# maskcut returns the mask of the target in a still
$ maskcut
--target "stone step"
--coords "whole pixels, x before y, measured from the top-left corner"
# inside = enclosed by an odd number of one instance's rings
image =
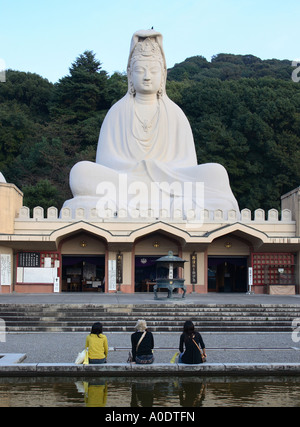
[[[143,305],[105,305],[79,304],[75,305],[47,304],[40,305],[36,304],[20,305],[0,304],[0,318],[5,321],[8,332],[21,331],[27,332],[50,331],[90,331],[91,324],[96,321],[101,321],[105,326],[105,331],[133,331],[137,318],[145,318],[152,331],[182,331],[182,325],[186,319],[191,319],[200,325],[202,331],[291,331],[292,321],[296,318],[300,318],[300,305],[187,305],[176,304],[172,305],[163,304]]]
[[[14,323],[26,322],[46,324],[49,323],[55,323],[59,324],[77,322],[75,323],[90,324],[96,321],[101,322],[105,324],[110,323],[119,323],[130,322],[134,325],[138,319],[127,316],[118,317],[112,316],[107,317],[101,316],[94,318],[88,317],[78,318],[70,317],[59,318],[53,317],[37,317],[27,316],[21,319],[16,316],[12,317],[7,317],[3,318],[7,325],[10,325]],[[273,322],[281,323],[283,322],[291,324],[294,319],[293,316],[276,317],[268,316],[270,317],[262,316],[264,317],[230,316],[225,317],[213,316],[202,318],[198,316],[189,316],[189,318],[198,323],[202,324],[217,322],[218,324],[226,322],[257,322],[275,323]],[[170,317],[163,317],[155,318],[143,315],[143,317],[147,322],[148,325],[158,321],[168,323],[174,322],[183,324],[187,317],[176,316],[176,320],[169,316]]]
[[[295,317],[300,316],[300,312],[298,313],[287,311],[283,313],[264,311],[266,312],[253,312],[249,313],[241,312],[208,312],[210,313],[191,311],[185,314],[179,311],[174,313],[154,313],[145,311],[141,312],[118,312],[106,313],[100,312],[90,313],[83,311],[79,313],[67,312],[56,312],[58,313],[48,312],[35,313],[29,312],[20,313],[14,312],[6,312],[0,313],[1,317],[9,319],[12,318],[55,318],[59,319],[76,318],[104,318],[109,317],[122,318],[126,317],[128,318],[153,317],[167,318],[180,316],[183,317],[187,317],[210,318],[215,317],[219,318],[238,317],[251,317],[274,318]]]
[[[214,323],[220,324],[239,322],[243,323],[247,322],[256,323],[276,323],[280,324],[284,322],[289,324],[292,318],[279,318],[281,319],[263,318],[240,317],[222,318],[216,317],[211,319],[200,319],[194,318],[195,321],[200,320],[202,325]],[[21,320],[24,322],[33,324],[36,323],[47,324],[54,323],[58,324],[77,323],[89,323],[91,318],[79,319],[71,318],[67,319],[45,318],[27,318],[27,317]],[[164,323],[168,322],[169,323],[181,324],[186,321],[186,317],[179,316],[175,318],[155,318],[147,318],[147,324]],[[100,317],[97,319],[106,323],[115,324],[120,324],[120,318],[110,317]],[[137,319],[133,318],[123,317],[122,322],[130,323],[135,325]],[[13,319],[7,319],[6,324],[8,325],[18,323],[20,319],[18,317]],[[92,319],[93,322],[96,319]]]
[[[130,319],[137,319],[142,317],[149,320],[158,318],[167,321],[170,319],[175,318],[187,319],[187,314],[177,313],[165,315],[154,314],[145,312],[136,314],[137,313],[95,313],[91,314],[82,312],[80,315],[73,315],[73,313],[41,313],[35,314],[29,313],[25,313],[21,315],[17,313],[2,313],[2,319],[6,321],[17,321],[23,319],[41,321],[49,321],[53,320],[62,321],[69,321],[75,319],[82,321],[86,321],[100,319],[104,320],[108,319],[119,321]],[[247,313],[238,313],[236,314],[231,312],[225,313],[200,313],[190,312],[188,314],[188,318],[199,319],[199,321],[210,320],[217,320],[221,321],[226,320],[242,319],[265,320],[282,320],[287,319],[292,321],[295,317],[295,313],[276,313],[270,312],[245,314]]]
[[[300,306],[297,304],[292,305],[274,304],[243,304],[239,305],[235,304],[183,304],[175,303],[173,304],[140,304],[136,305],[130,304],[117,304],[112,305],[108,304],[103,305],[99,304],[73,304],[69,305],[65,304],[0,304],[0,310],[16,310],[25,311],[29,309],[38,311],[43,310],[55,311],[58,309],[67,311],[74,310],[79,310],[83,309],[88,310],[103,310],[108,311],[121,308],[125,308],[135,310],[141,310],[145,309],[149,310],[153,309],[158,310],[175,310],[179,308],[183,310],[198,309],[213,310],[217,310],[219,311],[225,309],[235,310],[260,309],[274,309],[278,310],[285,309],[295,309],[299,310]]]
[[[228,326],[223,326],[219,325],[217,326],[201,327],[201,332],[291,332],[291,327],[273,326],[234,326],[236,327]],[[27,327],[23,326],[24,327],[12,327],[8,328],[7,332],[28,332],[32,333],[37,332],[83,332],[90,333],[90,327],[79,326],[75,327],[63,326],[64,327],[51,326],[53,327],[37,326],[31,326]],[[166,326],[162,327],[155,327],[151,328],[151,332],[182,332],[182,326],[177,328],[170,326]],[[133,328],[128,326],[118,327],[120,328],[108,327],[104,328],[106,333],[111,332],[133,332]]]
[[[137,312],[88,312],[84,310],[78,312],[30,312],[30,311],[21,313],[19,312],[0,312],[0,316],[8,318],[15,317],[21,318],[30,316],[36,318],[40,317],[47,318],[87,317],[91,318],[96,317],[124,317],[124,316],[137,318],[142,316],[155,317],[165,317],[167,318],[182,315],[182,317],[186,317],[187,313],[191,317],[229,317],[233,316],[248,317],[280,317],[300,315],[300,311],[298,312],[288,310],[284,312],[268,311],[237,312],[229,311],[214,312],[196,311],[191,311],[184,313],[180,310],[173,312],[151,312],[147,311]]]
[[[201,324],[197,327],[201,329],[208,327],[220,327],[218,328],[228,327],[235,329],[238,327],[264,327],[268,328],[275,327],[285,328],[289,330],[292,330],[291,322],[285,321],[278,322],[268,321],[257,321],[245,320],[247,321],[213,322],[201,322]],[[8,322],[6,325],[7,331],[11,331],[13,327],[21,329],[31,327],[50,328],[55,327],[59,328],[70,327],[82,327],[90,329],[92,324],[73,321],[74,322],[40,322],[24,321],[21,325],[17,322]],[[135,321],[129,321],[120,323],[109,320],[109,321],[103,325],[105,330],[122,330],[124,327],[133,331],[136,323]],[[155,328],[175,328],[181,330],[184,322],[182,321],[174,321],[170,320],[168,323],[159,321],[148,322],[148,327],[152,330]]]
[[[89,319],[107,319],[107,318],[118,321],[125,319],[136,319],[141,316],[150,319],[158,319],[168,320],[174,318],[178,319],[179,318],[186,319],[186,313],[170,313],[167,315],[162,315],[144,312],[137,315],[134,313],[101,313],[91,314],[82,312],[81,315],[74,316],[73,313],[39,313],[37,314],[25,313],[21,315],[17,313],[11,313],[2,317],[8,320],[29,319],[37,320],[40,319],[45,321],[53,319],[61,321],[66,321],[69,319],[79,319],[82,321]],[[238,318],[245,319],[249,318],[254,319],[277,319],[279,320],[287,318],[294,318],[294,313],[289,313],[281,314],[264,312],[266,313],[254,313],[250,314],[240,313],[234,313],[230,312],[226,313],[208,313],[210,314],[190,312],[188,313],[189,317],[199,318],[203,320],[210,319],[227,320],[233,318]]]
[[[213,313],[241,313],[245,314],[264,313],[272,313],[281,314],[289,313],[300,314],[300,307],[294,308],[287,307],[275,308],[270,308],[266,307],[262,308],[259,307],[255,308],[246,308],[234,309],[230,307],[225,307],[221,309],[203,308],[200,307],[194,308],[179,307],[161,310],[157,308],[143,308],[145,309],[136,308],[116,307],[112,309],[91,309],[89,310],[84,307],[80,309],[66,309],[58,308],[54,310],[44,309],[40,309],[38,310],[29,308],[4,310],[0,305],[0,315],[14,315],[12,314],[24,315],[28,313],[34,314],[55,315],[65,313],[72,313],[72,315],[82,315],[82,313],[87,313],[90,315],[98,315],[101,313],[113,313],[117,315],[124,313],[132,314],[147,313],[151,313],[154,315],[163,315],[168,316],[171,314],[177,314],[178,312],[195,314],[206,313],[208,314]]]

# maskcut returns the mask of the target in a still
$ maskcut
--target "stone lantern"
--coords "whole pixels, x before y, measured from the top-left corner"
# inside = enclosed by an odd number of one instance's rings
[[[177,277],[179,268],[184,268],[185,261],[179,257],[173,255],[173,251],[169,251],[167,256],[164,256],[156,260],[156,284],[154,287],[154,291],[155,299],[158,299],[157,294],[157,290],[164,288],[168,290],[168,298],[172,298],[173,290],[176,289],[182,289],[183,293],[182,298],[185,298],[186,288],[184,285],[184,279]],[[175,270],[177,273],[175,276]]]

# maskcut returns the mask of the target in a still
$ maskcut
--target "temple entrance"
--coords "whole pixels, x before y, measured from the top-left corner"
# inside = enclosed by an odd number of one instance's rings
[[[105,255],[93,256],[77,256],[73,255],[68,256],[62,256],[62,292],[105,292]]]
[[[173,235],[170,235],[159,232],[155,232],[142,237],[136,241],[134,250],[135,254],[134,261],[134,276],[135,292],[153,292],[154,285],[156,284],[156,260],[167,255],[170,250],[176,255],[179,253],[179,246]],[[165,273],[167,278],[168,273],[167,268]],[[160,272],[160,274],[164,274],[164,272]]]
[[[156,260],[166,255],[160,255],[158,256],[135,256],[135,292],[153,292],[153,287],[156,283],[156,273],[158,272],[160,278],[165,277],[167,278],[169,273],[168,268],[162,266],[156,267]],[[174,268],[173,275],[174,278],[178,278],[178,268]]]
[[[208,257],[208,292],[222,292],[227,293],[234,292],[238,292],[242,293],[247,292],[247,257],[235,257],[226,258],[220,257]]]
[[[156,260],[160,258],[160,255],[156,256],[135,256],[135,292],[152,292],[155,284],[156,276]]]

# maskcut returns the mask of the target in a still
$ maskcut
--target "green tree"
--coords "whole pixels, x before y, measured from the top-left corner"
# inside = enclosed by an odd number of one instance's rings
[[[54,118],[58,116],[65,115],[66,121],[72,124],[85,120],[101,110],[109,108],[107,100],[107,83],[108,77],[106,72],[101,70],[101,63],[95,58],[95,54],[91,51],[86,51],[78,57],[69,70],[70,75],[66,76],[59,80],[55,87],[51,104],[51,113]]]
[[[59,138],[50,139],[44,137],[38,142],[32,145],[27,145],[16,160],[14,165],[18,172],[17,179],[17,183],[23,191],[23,188],[29,186],[34,186],[41,180],[47,179],[57,188],[58,202],[56,203],[61,203],[72,195],[69,188],[69,171],[76,161],[76,153],[74,153],[72,158],[66,151],[66,147]]]
[[[126,93],[128,89],[127,75],[120,73],[116,72],[112,74],[112,76],[108,79],[107,84],[107,98],[109,105],[110,106],[111,106],[123,97]]]
[[[6,165],[10,165],[13,160],[20,150],[25,140],[33,134],[35,130],[35,126],[29,115],[28,108],[14,101],[0,103],[0,166],[2,170]]]
[[[49,112],[48,105],[54,85],[47,80],[36,74],[32,73],[27,73],[18,71],[8,70],[6,74],[6,80],[5,84],[0,84],[0,103],[7,102],[12,102],[21,105],[26,106],[28,113],[33,121],[42,123],[49,120]]]
[[[59,196],[59,191],[48,179],[44,179],[39,181],[35,185],[27,186],[23,187],[24,197],[24,205],[32,209],[37,206],[43,207],[46,212],[47,208],[52,206],[59,207],[59,202],[58,204]]]
[[[203,56],[196,56],[189,58],[173,67],[168,73],[168,79],[180,81],[187,79],[196,81],[200,81],[204,78],[217,78],[221,80],[234,80],[242,78],[255,78],[270,77],[278,79],[291,80],[291,61],[285,60],[264,60],[252,55],[237,55],[220,53],[213,56],[210,63]]]

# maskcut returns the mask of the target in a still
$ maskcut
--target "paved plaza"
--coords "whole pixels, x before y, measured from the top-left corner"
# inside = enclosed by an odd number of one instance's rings
[[[119,293],[72,293],[64,292],[66,293],[36,294],[31,293],[27,294],[16,293],[8,294],[0,294],[0,304],[101,304],[131,304],[135,305],[142,304],[227,304],[239,304],[243,305],[250,304],[283,304],[300,305],[300,295],[288,295],[284,296],[280,295],[268,295],[264,294],[260,295],[248,295],[244,293],[209,293],[205,294],[193,293],[187,294],[185,299],[182,299],[180,295],[176,295],[171,299],[165,297],[161,297],[155,301],[153,292],[145,293],[137,293],[133,294]]]
[[[202,334],[207,350],[208,362],[213,363],[300,363],[300,332],[294,335],[290,332],[277,333],[239,332],[231,333],[206,332]],[[193,304],[266,304],[291,305],[300,304],[300,296],[280,296],[233,294],[190,294],[184,299],[179,298],[154,300],[152,293],[144,294],[89,294],[76,293],[72,294],[57,294],[33,295],[19,294],[1,295],[0,304],[135,304],[182,304],[186,305]],[[87,333],[78,332],[70,333],[40,333],[6,333],[6,342],[0,342],[0,353],[25,353],[27,357],[25,363],[73,363],[77,355],[84,347]],[[180,332],[155,332],[154,336],[155,342],[155,362],[160,363],[168,363],[178,348]],[[130,346],[130,333],[107,332],[109,347],[109,363],[119,363],[126,362]],[[201,325],[197,325],[197,329],[201,332]],[[295,337],[299,337],[299,342],[295,341]]]

